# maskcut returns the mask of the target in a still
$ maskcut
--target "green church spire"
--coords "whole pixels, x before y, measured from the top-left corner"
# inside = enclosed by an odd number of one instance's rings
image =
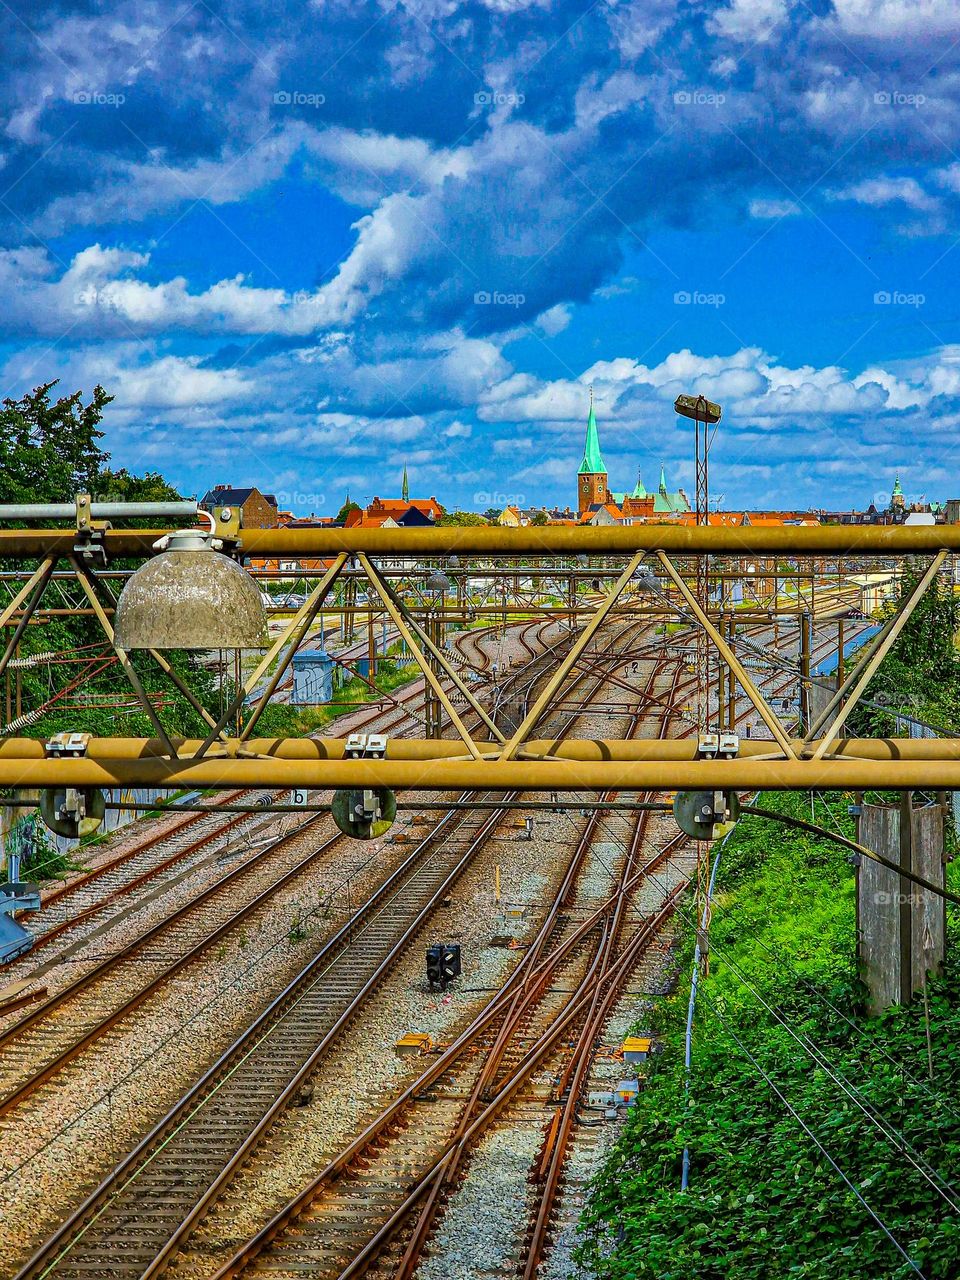
[[[648,495],[642,483],[640,468],[638,468],[637,484],[631,496],[637,499],[645,499]]]
[[[404,464],[402,480],[402,491],[401,489],[402,500],[405,502],[409,501],[409,486],[406,466]]]
[[[593,401],[593,389],[591,385],[590,390],[590,402],[588,415],[584,457],[579,469],[579,474],[606,474],[607,469],[601,455],[600,450],[597,425]]]
[[[667,490],[664,465],[662,463],[661,467],[659,485],[659,492],[663,495],[667,495]]]

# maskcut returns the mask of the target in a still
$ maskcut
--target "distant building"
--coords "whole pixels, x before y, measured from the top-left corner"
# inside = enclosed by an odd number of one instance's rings
[[[565,513],[551,513],[546,507],[536,508],[521,508],[514,506],[506,506],[497,519],[498,524],[505,527],[526,527],[532,524],[547,524],[563,518]],[[566,514],[573,520],[573,513],[568,511]]]
[[[242,527],[249,529],[254,528],[273,528],[279,524],[278,504],[274,495],[261,493],[256,487],[238,488],[222,484],[218,484],[208,491],[199,502],[199,506],[210,513],[216,508],[230,507],[240,509]]]
[[[667,516],[675,516],[691,510],[691,504],[683,489],[668,491],[665,469],[662,465],[657,491],[650,493],[643,486],[639,471],[636,485],[633,491],[616,495],[611,492],[608,485],[608,473],[600,451],[599,436],[591,387],[584,453],[578,473],[578,511],[580,523],[635,523]]]
[[[371,517],[389,516],[401,525],[405,522],[403,517],[413,508],[425,517],[428,523],[434,523],[445,511],[434,496],[427,499],[412,499],[406,498],[385,500],[375,496],[370,505],[366,508],[365,515]]]

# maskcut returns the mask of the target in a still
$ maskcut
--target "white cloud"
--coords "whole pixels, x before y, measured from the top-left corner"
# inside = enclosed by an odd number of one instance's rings
[[[290,294],[279,288],[255,288],[242,274],[218,281],[205,290],[192,293],[185,277],[176,277],[153,285],[136,274],[149,266],[150,254],[94,244],[78,252],[58,279],[54,279],[56,266],[44,250],[24,247],[0,251],[0,284],[9,299],[3,318],[8,331],[57,337],[69,332],[75,340],[93,337],[192,331],[207,334],[275,334],[305,336],[332,325],[337,318],[328,313],[322,290]]]
[[[780,219],[796,215],[801,212],[800,207],[795,201],[788,199],[754,199],[749,202],[749,213],[752,218],[765,220],[774,219]]]
[[[826,21],[846,34],[881,40],[889,40],[906,37],[917,38],[935,38],[960,33],[960,9],[953,0],[838,0],[833,0],[832,12]]]
[[[708,20],[708,28],[713,34],[739,41],[752,43],[767,41],[776,27],[785,18],[787,10],[785,0],[732,0],[731,6],[716,10]]]
[[[555,336],[567,328],[572,318],[572,307],[568,304],[557,304],[540,314],[535,321],[536,326],[548,337]]]
[[[918,181],[911,177],[897,177],[879,176],[875,178],[866,179],[850,186],[830,193],[830,198],[836,200],[848,200],[874,207],[882,207],[895,203],[901,203],[918,212],[934,212],[940,209],[940,201],[925,191]]]

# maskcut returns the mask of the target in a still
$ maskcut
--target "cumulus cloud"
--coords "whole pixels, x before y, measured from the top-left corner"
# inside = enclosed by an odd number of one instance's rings
[[[896,202],[923,213],[935,211],[940,208],[938,199],[926,192],[917,180],[911,177],[899,177],[880,176],[863,180],[849,187],[832,192],[831,199],[848,200],[874,207],[882,207]]]
[[[627,459],[640,434],[672,423],[671,397],[701,380],[725,403],[725,429],[743,447],[744,466],[783,467],[794,431],[834,461],[874,414],[907,425],[926,413],[937,431],[957,420],[956,362],[945,350],[904,368],[864,348],[859,372],[769,353],[770,335],[749,327],[731,355],[699,356],[686,343],[717,351],[744,322],[725,311],[711,343],[687,332],[666,355],[661,298],[688,282],[686,247],[708,223],[710,232],[771,244],[802,229],[773,227],[803,210],[803,232],[831,234],[818,219],[825,200],[857,207],[886,236],[937,235],[949,229],[960,194],[960,23],[948,0],[840,0],[818,12],[786,0],[712,0],[699,10],[670,0],[618,0],[585,13],[581,0],[322,0],[233,10],[229,27],[207,5],[184,10],[169,0],[119,0],[108,18],[90,7],[53,4],[33,16],[37,39],[7,15],[0,284],[5,287],[4,337],[24,349],[9,359],[5,373],[11,390],[60,371],[72,386],[98,378],[118,393],[113,420],[210,427],[210,457],[237,431],[268,461],[272,449],[321,449],[324,469],[337,467],[340,447],[423,451],[437,483],[517,446],[518,423],[558,469],[578,450],[586,381],[594,380],[612,455]],[[544,347],[577,372],[559,380],[542,375]],[[208,209],[214,233],[197,237],[194,211]],[[573,323],[581,303],[598,322],[593,334]],[[503,354],[537,346],[540,363]],[[760,465],[745,452],[762,441],[767,456]],[[934,78],[928,40],[939,40]]]

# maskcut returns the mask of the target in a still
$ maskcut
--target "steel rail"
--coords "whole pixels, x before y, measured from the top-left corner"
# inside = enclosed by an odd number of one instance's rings
[[[592,1059],[593,1044],[606,1018],[618,988],[612,987],[604,994],[604,983],[616,955],[616,945],[629,899],[627,884],[636,885],[638,878],[629,875],[644,837],[650,814],[642,811],[634,825],[611,915],[590,969],[580,983],[579,991],[590,998],[585,1021],[572,1056],[554,1089],[559,1096],[569,1087],[565,1105],[561,1108],[538,1211],[531,1233],[523,1280],[532,1280],[539,1265],[551,1212],[584,1078]],[[393,1280],[412,1280],[446,1189],[457,1174],[460,1157],[467,1149],[463,1131],[469,1118],[469,1106],[456,1136],[459,1145],[448,1151],[438,1166],[422,1182],[431,1184],[419,1217]],[[472,1106],[481,1094],[484,1081],[493,1077],[500,1057],[529,1005],[520,1001],[527,988],[516,995],[493,1047],[488,1051],[484,1068],[471,1096]],[[353,1280],[400,1226],[404,1215],[399,1209],[355,1261],[342,1271],[338,1280]],[[668,727],[679,691],[680,671],[676,670],[670,699],[664,700],[659,729],[661,736]],[[680,833],[643,867],[644,876],[661,864],[686,838]],[[670,908],[685,888],[686,881],[670,894]],[[423,1185],[413,1191],[406,1204],[412,1205],[424,1191]],[[599,979],[591,981],[599,966]],[[749,715],[749,708],[743,709],[741,716]]]
[[[315,850],[173,962],[102,1021],[72,1042],[0,1101],[0,1116],[12,1109],[53,1076],[93,1042],[141,1005],[146,999],[289,882],[343,838],[335,835]],[[39,1005],[25,1018],[0,1031],[0,1049],[20,1038],[22,1034],[146,947],[169,926],[179,922],[296,837],[306,828],[301,825],[296,831],[282,835],[137,938]],[[118,892],[126,895],[168,868],[262,810],[254,809],[233,818],[123,886]],[[191,819],[155,836],[128,855],[116,859],[56,893],[56,898],[79,885],[85,886],[93,876],[100,875],[175,834],[197,819]],[[104,909],[112,898],[104,899],[39,936],[36,945],[44,945]],[[216,816],[216,807],[204,810],[200,817]],[[306,827],[316,824],[318,815],[308,820]]]
[[[322,1188],[336,1178],[393,1124],[407,1105],[445,1073],[488,1027],[502,1015],[524,979],[526,956],[513,970],[500,990],[474,1020],[438,1058],[431,1064],[325,1167],[309,1185],[281,1210],[216,1273],[214,1280],[224,1280],[237,1275],[279,1234],[307,1208]],[[584,921],[545,958],[540,961],[525,981],[541,986],[555,969],[596,927],[616,899],[611,898]],[[538,939],[553,930],[557,916],[553,912],[538,933]],[[556,896],[555,903],[567,895],[569,883],[566,875]]]
[[[33,955],[59,937],[98,914],[118,898],[127,896],[212,842],[218,837],[232,830],[249,816],[269,813],[263,808],[251,806],[239,812],[237,817],[228,819],[212,831],[201,836],[110,892],[96,902],[68,916],[64,920],[36,935],[29,954]],[[219,805],[208,806],[197,811],[187,820],[164,832],[157,833],[123,854],[87,872],[42,900],[40,917],[33,917],[42,923],[42,914],[52,905],[88,887],[157,846],[179,835],[185,828],[210,816],[218,817]],[[233,797],[241,797],[250,793],[238,790]]]
[[[432,1183],[393,1280],[410,1280],[416,1270],[440,1209],[443,1195],[453,1184],[467,1149],[463,1139],[477,1108],[495,1084],[501,1063],[509,1045],[541,999],[546,985],[554,971],[550,970],[538,984],[523,984],[509,1007],[495,1042],[486,1055],[484,1064],[454,1135],[455,1144]],[[634,825],[630,845],[620,873],[617,902],[609,918],[605,922],[595,954],[578,984],[579,991],[600,990],[594,981],[599,969],[601,979],[609,964],[619,932],[626,900],[623,885],[649,821],[649,813],[641,813]],[[551,909],[550,931],[560,910],[568,901],[600,822],[599,814],[595,811],[591,816]],[[662,657],[654,665],[645,691],[647,703],[633,710],[627,736],[632,738],[652,702],[650,695],[668,660]],[[679,660],[673,659],[676,664],[669,699],[662,704],[658,731],[659,737],[664,734],[674,713],[672,707],[677,695],[680,676]],[[542,927],[529,955],[531,964],[538,959],[550,934]],[[347,1280],[354,1272],[351,1265],[342,1274],[339,1280]]]
[[[460,825],[460,813],[451,813],[432,831],[305,968],[171,1110],[65,1222],[17,1274],[17,1280],[49,1275],[87,1227],[137,1175],[137,1161],[146,1167],[154,1150],[159,1148],[216,1093],[223,1079],[256,1048],[258,1037],[271,1035],[271,1029],[299,999],[298,994],[341,948],[340,955],[349,953],[349,942],[359,924],[373,916],[415,873],[425,853],[450,827]],[[318,1046],[251,1131],[242,1145],[182,1221],[142,1276],[158,1275],[196,1222],[266,1131],[291,1094],[316,1067],[321,1050]],[[324,1050],[395,961],[435,905],[441,901],[477,851],[479,836],[458,859],[428,902],[339,1017],[321,1045]],[[483,819],[480,830],[484,835],[494,828],[503,810],[496,810]]]
[[[299,876],[344,838],[334,835],[306,855],[258,894],[203,937],[99,1022],[78,1037],[37,1070],[0,1099],[0,1116],[7,1114],[63,1069],[81,1053],[124,1019],[128,1017],[157,991],[265,903],[288,883]],[[33,1012],[41,1019],[64,1001],[60,998],[71,998],[142,948],[145,943],[179,918],[176,914],[167,918],[131,945],[45,1002]],[[246,872],[303,832],[312,822],[276,840],[211,887],[219,891],[231,882],[238,873]],[[27,1020],[22,1020],[4,1032],[0,1042],[0,1047],[18,1038],[28,1026]],[[192,910],[204,900],[202,895],[186,905]]]

